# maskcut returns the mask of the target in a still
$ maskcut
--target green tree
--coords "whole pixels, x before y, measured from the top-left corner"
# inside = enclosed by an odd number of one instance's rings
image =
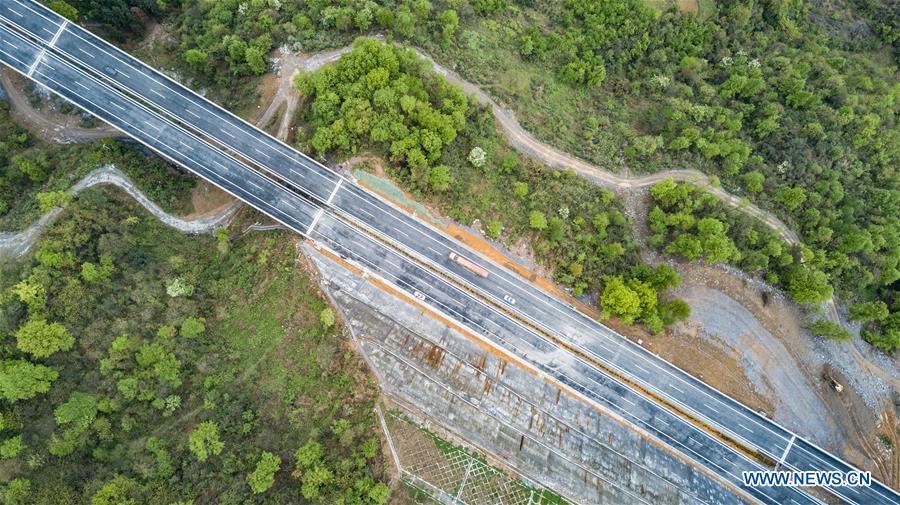
[[[190,66],[196,70],[207,70],[207,68],[209,57],[205,51],[195,48],[187,50],[184,54],[184,59]]]
[[[775,195],[775,199],[784,205],[787,209],[792,211],[796,209],[806,201],[807,197],[805,190],[799,187],[793,188],[781,188]]]
[[[176,336],[177,332],[176,327],[169,325],[163,325],[158,329],[157,333],[157,337],[164,340],[170,340]]]
[[[456,11],[452,9],[446,9],[438,16],[442,27],[442,39],[444,44],[447,45],[451,42],[454,34],[459,26],[459,18]]]
[[[62,404],[54,410],[54,417],[59,426],[71,425],[78,429],[83,430],[89,427],[96,417],[98,410],[99,398],[94,395],[78,392],[73,392],[65,403]]]
[[[390,489],[384,482],[377,482],[369,491],[367,495],[369,502],[375,505],[383,505],[387,503],[390,498]]]
[[[859,303],[852,306],[849,311],[849,318],[854,321],[862,322],[881,321],[888,317],[889,314],[888,305],[881,301],[869,302]]]
[[[332,309],[326,307],[320,312],[319,316],[319,320],[323,327],[328,328],[332,327],[335,323],[335,315]]]
[[[763,190],[765,179],[764,175],[758,171],[753,171],[745,173],[742,177],[747,190],[752,192],[757,193]]]
[[[264,74],[268,69],[268,68],[263,51],[256,47],[246,47],[245,54],[245,58],[247,63],[255,74],[260,75]]]
[[[864,335],[867,340],[877,347],[887,352],[893,352],[900,349],[900,312],[893,312],[883,320],[880,326],[879,331],[875,332],[864,330]]]
[[[839,341],[848,341],[852,339],[852,334],[840,324],[824,319],[820,319],[809,325],[809,330],[816,335],[824,337],[830,340]]]
[[[12,403],[32,398],[38,394],[48,392],[51,385],[58,377],[58,373],[54,370],[42,365],[36,365],[20,359],[18,360],[5,360],[0,363],[0,393],[3,399]]]
[[[428,185],[432,190],[440,192],[447,191],[451,187],[453,180],[450,167],[446,165],[441,165],[430,169],[429,168]]]
[[[21,478],[17,478],[10,481],[3,492],[2,497],[4,505],[24,505],[27,501],[29,497],[31,489],[31,482],[27,479]]]
[[[11,291],[19,300],[27,305],[29,312],[33,315],[43,312],[45,308],[47,299],[47,293],[44,285],[31,279],[25,279],[14,285]]]
[[[334,473],[323,465],[317,465],[303,472],[301,480],[301,493],[304,498],[308,500],[318,500],[322,495],[322,488],[327,486],[334,480]]]
[[[147,370],[151,370],[161,383],[171,388],[176,388],[180,386],[182,382],[181,377],[181,363],[177,358],[174,353],[170,352],[162,345],[156,342],[142,344],[135,356],[135,361],[141,369]]]
[[[199,318],[190,316],[183,321],[180,328],[180,335],[185,338],[193,338],[205,331],[205,322],[204,318]]]
[[[46,358],[59,351],[69,351],[74,344],[75,340],[66,327],[59,323],[49,323],[43,319],[29,319],[16,333],[17,346],[20,350],[29,354],[36,358]]]
[[[53,0],[50,4],[50,8],[54,11],[66,18],[70,20],[75,21],[78,15],[77,9],[65,1],[63,0]]]
[[[523,182],[515,182],[513,186],[513,191],[516,196],[521,199],[525,198],[529,192],[529,187],[527,183]]]
[[[83,262],[81,269],[81,276],[84,281],[89,284],[93,284],[106,281],[110,278],[115,270],[115,267],[112,262],[112,258],[108,255],[102,255],[100,261],[99,265],[89,262]]]
[[[204,421],[193,430],[189,436],[189,449],[199,461],[203,462],[207,460],[211,454],[216,455],[220,454],[224,448],[224,443],[220,440],[218,424],[212,421]]]
[[[537,230],[542,230],[546,229],[548,225],[546,217],[543,212],[535,210],[529,214],[529,223],[531,228]]]
[[[797,303],[804,304],[817,304],[829,299],[833,295],[833,290],[829,283],[827,275],[823,272],[814,268],[802,264],[794,267],[788,272],[787,282],[790,294]]]
[[[621,276],[615,276],[607,279],[603,290],[600,296],[601,318],[607,318],[614,316],[621,318],[624,323],[631,324],[642,314],[641,298],[639,294],[627,286]]]
[[[48,212],[55,207],[65,207],[71,200],[71,196],[67,193],[63,191],[54,191],[50,192],[39,192],[36,196],[40,210],[44,213]]]
[[[316,440],[309,440],[302,446],[298,448],[295,454],[297,469],[295,472],[295,476],[299,476],[303,471],[321,463],[324,456],[324,448]]]
[[[137,482],[131,479],[121,475],[116,475],[102,486],[91,498],[91,505],[136,505],[137,501],[134,495],[140,490]]]
[[[227,230],[223,227],[217,229],[215,233],[216,241],[217,245],[216,246],[218,251],[222,257],[226,256],[230,249],[230,241],[229,236]]]
[[[249,474],[247,480],[254,494],[264,493],[274,484],[274,477],[280,468],[281,461],[280,457],[268,452],[263,452],[253,472]]]
[[[14,166],[27,176],[30,180],[38,182],[46,180],[48,176],[47,168],[43,162],[20,155],[15,155],[10,160]]]
[[[688,233],[684,233],[677,236],[666,248],[666,252],[681,255],[692,261],[700,257],[703,252],[703,244],[700,239],[693,235]]]
[[[404,37],[409,38],[413,36],[415,32],[415,19],[412,13],[406,5],[401,5],[396,11],[394,26],[397,32]]]
[[[491,220],[487,222],[486,230],[486,234],[488,238],[495,239],[499,238],[502,232],[503,228],[502,223],[496,220]]]
[[[698,222],[697,227],[699,234],[699,239],[702,245],[703,253],[706,258],[707,263],[711,264],[719,262],[726,263],[731,260],[736,260],[740,258],[740,254],[734,242],[726,235],[724,223],[714,218],[703,218]]]
[[[9,459],[17,457],[26,447],[22,439],[22,434],[4,440],[0,445],[0,459]]]
[[[664,324],[672,324],[676,322],[685,320],[690,316],[691,310],[689,305],[685,301],[678,299],[673,300],[662,303],[659,307],[659,312]]]

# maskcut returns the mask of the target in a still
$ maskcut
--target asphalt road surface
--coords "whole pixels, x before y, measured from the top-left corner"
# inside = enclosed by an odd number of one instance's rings
[[[738,441],[793,469],[847,470],[850,466],[690,376],[538,289],[520,277],[481,258],[452,239],[351,183],[346,183],[335,173],[260,131],[73,24],[67,23],[32,2],[0,1],[0,15],[67,57],[152,104],[174,118],[263,167],[274,175],[299,187],[312,198],[348,217],[431,265],[453,274],[460,281],[474,287],[485,296],[561,339],[576,350],[687,411]],[[832,492],[853,503],[896,503],[897,495],[882,485],[869,488],[835,488]],[[446,259],[450,251],[456,251],[476,261],[492,273],[488,278],[482,278]],[[30,66],[24,73],[35,72]]]

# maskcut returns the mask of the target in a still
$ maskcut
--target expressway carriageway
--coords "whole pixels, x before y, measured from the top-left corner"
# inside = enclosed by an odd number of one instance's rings
[[[571,357],[550,340],[526,327],[389,247],[341,220],[332,213],[243,165],[237,160],[120,92],[113,89],[53,54],[0,25],[0,61],[50,89],[141,142],[169,160],[210,181],[292,229],[365,269],[393,287],[447,315],[529,367],[586,400],[606,409],[681,452],[704,467],[709,474],[762,503],[771,504],[790,503],[821,503],[795,488],[746,488],[741,484],[741,471],[764,469],[759,464],[589,364]],[[700,503],[722,503],[730,501],[728,493],[718,486],[708,485],[696,497]]]
[[[12,0],[0,3],[0,16],[58,52],[151,103],[207,136],[231,147],[247,158],[299,186],[311,196],[404,250],[475,288],[481,294],[551,334],[566,337],[575,349],[621,376],[719,431],[738,443],[763,454],[787,467],[800,470],[847,469],[852,467],[655,356],[547,294],[516,275],[483,259],[452,239],[353,184],[347,183],[332,171],[272,138],[77,26],[32,2]],[[451,251],[462,251],[471,258],[477,258],[492,274],[486,279],[474,275],[446,258]],[[855,503],[870,503],[860,489],[835,489],[837,495]],[[881,497],[896,502],[896,494],[879,484],[870,489],[884,488]]]

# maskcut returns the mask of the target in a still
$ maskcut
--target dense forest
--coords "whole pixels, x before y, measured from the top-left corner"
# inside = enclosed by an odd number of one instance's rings
[[[0,460],[0,471],[8,484],[2,494],[3,503],[68,504],[296,503],[300,496],[313,503],[383,504],[390,491],[378,477],[382,462],[372,410],[375,390],[361,363],[339,341],[334,317],[297,258],[290,235],[257,235],[233,240],[223,231],[215,237],[187,237],[169,229],[114,190],[91,189],[69,203],[63,218],[43,236],[31,262],[3,266],[0,330],[5,336],[0,364]]]
[[[670,180],[653,186],[650,191],[654,206],[648,216],[651,232],[650,245],[662,251],[692,260],[702,259],[709,263],[725,263],[732,264],[751,274],[759,274],[772,284],[781,287],[798,303],[815,304],[824,302],[832,295],[833,289],[829,283],[829,275],[821,269],[830,266],[816,261],[815,254],[807,247],[791,247],[768,228],[734,209],[727,207],[710,194],[687,183],[676,184]],[[885,301],[860,301],[849,308],[848,318],[865,324],[862,333],[865,338],[881,349],[891,352],[900,348],[900,312],[891,314]],[[848,340],[852,335],[841,326],[820,318],[809,327],[815,333],[836,340]]]

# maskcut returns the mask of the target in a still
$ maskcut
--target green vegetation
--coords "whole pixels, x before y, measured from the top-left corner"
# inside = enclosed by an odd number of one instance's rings
[[[444,153],[445,147],[456,139],[459,130],[464,126],[468,103],[466,96],[459,90],[429,71],[428,65],[417,57],[414,52],[394,45],[385,45],[373,39],[357,39],[352,51],[337,62],[311,74],[299,74],[293,84],[309,102],[303,118],[312,133],[304,143],[320,154],[335,152],[345,155],[356,154],[361,147],[377,147],[390,157],[396,167],[404,169],[400,175],[412,181],[421,189],[440,191],[449,189],[451,178],[448,167],[436,165]]]
[[[167,228],[119,192],[95,188],[79,194],[41,239],[34,257],[19,265],[4,264],[0,294],[0,331],[6,337],[0,367],[0,454],[9,483],[1,490],[4,503],[50,504],[67,503],[115,504],[230,503],[386,503],[390,491],[379,479],[382,466],[373,413],[374,390],[362,364],[341,345],[334,317],[301,265],[295,262],[296,251],[289,236],[258,235],[229,241],[229,250],[223,253],[215,237],[187,237]],[[293,476],[282,468],[295,466],[295,452],[310,443],[322,449],[312,475]],[[300,499],[314,487],[320,498]]]
[[[136,35],[140,35],[143,31],[141,15],[152,15],[157,14],[167,6],[166,0],[106,0],[99,2],[88,0],[49,0],[48,4],[51,9],[72,20],[80,22],[88,21],[103,28],[104,35],[120,41]]]
[[[651,187],[650,192],[654,206],[648,216],[651,233],[649,244],[657,249],[693,260],[703,258],[710,263],[722,262],[735,265],[747,272],[763,275],[767,281],[786,290],[796,302],[803,304],[817,304],[829,299],[834,292],[833,280],[841,274],[845,265],[834,263],[829,255],[803,246],[791,247],[764,225],[740,212],[727,207],[710,194],[687,183],[678,183],[668,180]],[[868,323],[862,335],[872,343],[888,352],[900,347],[900,335],[894,328],[891,311],[883,300],[856,304],[850,310],[850,319]],[[850,334],[820,322],[815,324],[814,333],[845,341]]]
[[[900,215],[897,167],[900,144],[896,102],[900,92],[894,68],[868,50],[897,42],[897,36],[883,37],[889,30],[884,3],[871,1],[860,10],[883,41],[870,37],[850,39],[816,24],[807,3],[719,2],[718,15],[701,24],[691,16],[668,11],[656,16],[635,2],[562,2],[537,3],[525,8],[512,7],[495,17],[463,16],[455,45],[439,44],[423,31],[412,39],[443,60],[452,61],[469,80],[491,84],[491,91],[518,110],[526,127],[552,143],[608,167],[650,172],[667,167],[695,166],[717,177],[728,191],[749,194],[755,202],[779,215],[802,237],[819,268],[827,272],[835,291],[847,300],[864,302],[880,299],[895,311],[900,309],[893,284],[900,278]],[[737,262],[714,222],[707,222],[672,248],[690,258]],[[795,293],[801,302],[813,302],[825,291],[822,275],[812,274],[807,293]],[[697,248],[704,232],[717,239],[714,251]]]

